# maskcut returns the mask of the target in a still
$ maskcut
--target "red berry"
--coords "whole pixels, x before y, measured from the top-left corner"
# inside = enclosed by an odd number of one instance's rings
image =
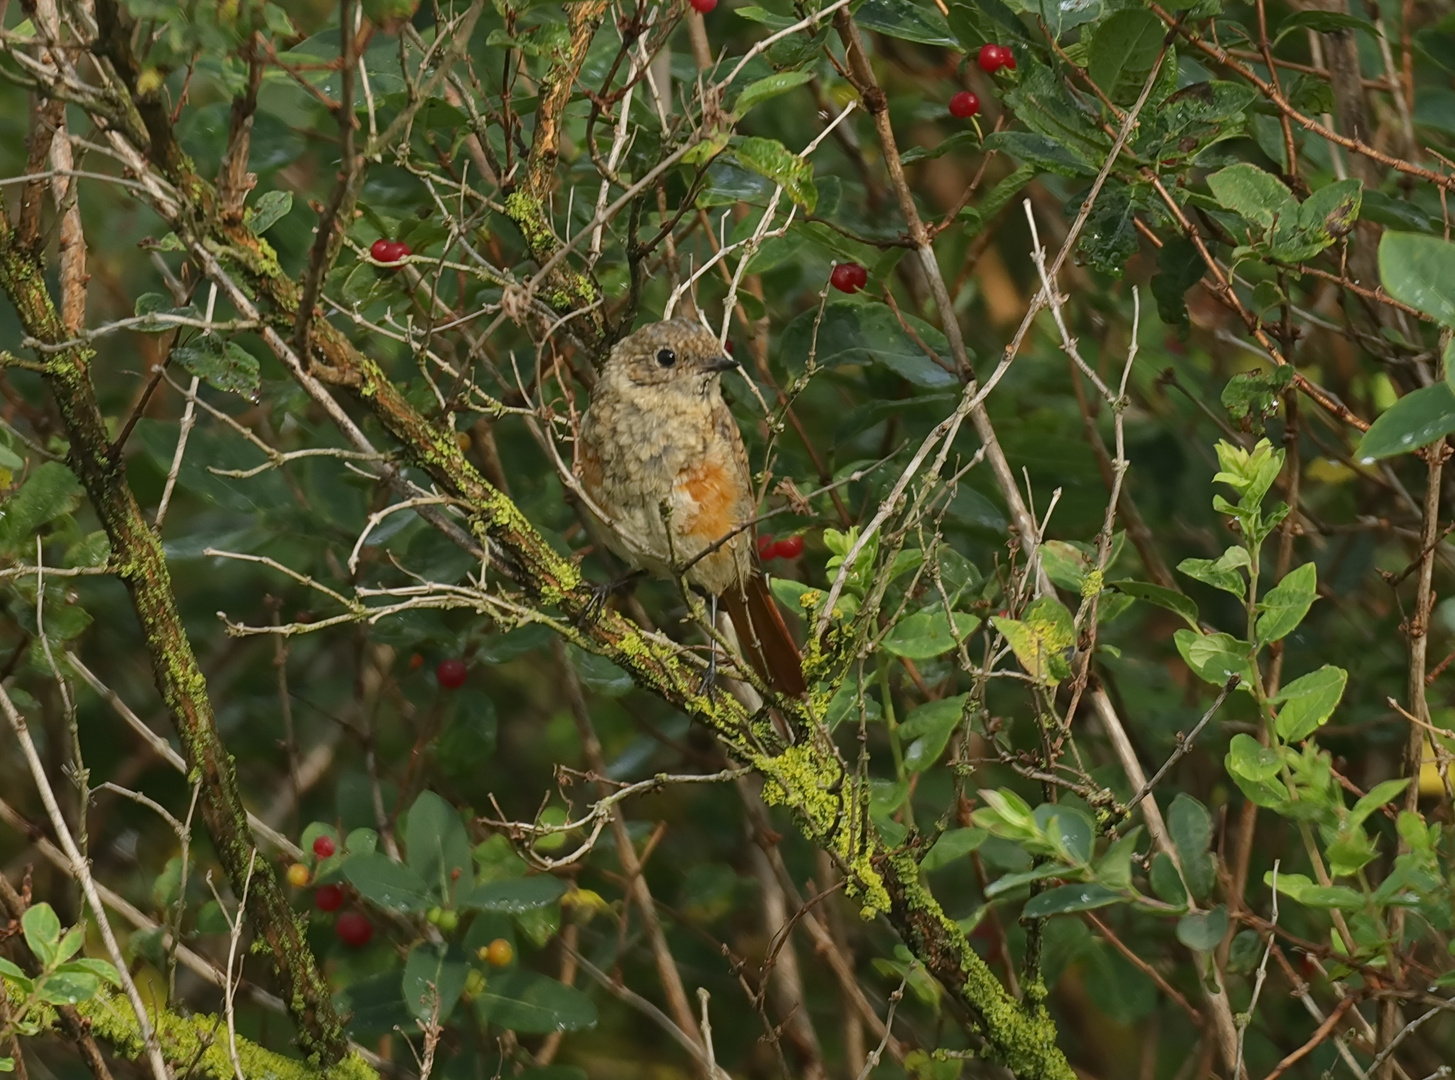
[[[353,948],[358,948],[367,944],[372,938],[374,931],[372,924],[366,916],[361,913],[351,911],[339,915],[335,924],[335,935],[346,945]]]
[[[344,899],[344,893],[342,887],[336,884],[330,884],[319,887],[314,893],[314,906],[321,911],[329,912],[337,910],[342,904]]]
[[[406,242],[381,239],[375,241],[369,251],[375,261],[386,264],[394,264],[413,253],[410,247]]]
[[[762,534],[757,539],[757,546],[760,559],[766,560],[774,557],[773,552],[775,543],[771,535],[767,534]]]
[[[961,119],[967,119],[979,112],[980,102],[977,95],[969,91],[959,91],[951,97],[948,107],[952,116]]]
[[[447,689],[457,689],[466,682],[467,670],[465,662],[458,658],[450,658],[440,662],[436,669],[436,676],[440,685]]]
[[[320,835],[313,841],[312,848],[314,854],[320,858],[327,858],[333,855],[336,850],[336,845],[333,839],[327,835]]]
[[[296,888],[301,888],[307,885],[312,877],[308,867],[301,863],[293,863],[287,868],[286,877],[289,884]]]
[[[412,654],[409,660],[409,667],[411,671],[417,670],[424,665],[425,660],[422,654],[417,652]]]
[[[1003,52],[1004,66],[1010,70],[1016,70],[1017,64],[1013,53],[1009,47],[1003,47]]]
[[[705,15],[714,10],[717,4],[717,0],[689,0],[691,7],[700,14]]]
[[[1001,68],[1013,63],[1013,58],[1008,48],[997,44],[987,43],[979,50],[977,61],[980,68],[988,74],[993,74]]]
[[[795,535],[777,541],[774,546],[773,553],[776,558],[793,559],[802,554],[804,547],[804,541],[802,535]]]
[[[860,290],[867,282],[868,278],[867,271],[861,266],[855,263],[842,263],[835,266],[831,275],[831,285],[840,291],[851,294]]]

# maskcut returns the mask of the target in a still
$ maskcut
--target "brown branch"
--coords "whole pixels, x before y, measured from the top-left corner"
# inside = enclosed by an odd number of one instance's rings
[[[252,865],[253,843],[230,755],[218,733],[204,678],[181,620],[161,542],[142,515],[120,463],[110,455],[107,430],[90,377],[88,351],[76,345],[46,354],[45,382],[59,410],[71,445],[70,467],[78,474],[109,540],[117,573],[127,588],[146,642],[156,684],[178,731],[191,774],[201,786],[203,815],[218,856],[241,896]],[[262,862],[253,873],[247,893],[250,915],[271,952],[305,1050],[330,1065],[348,1055],[347,1040],[332,1004],[331,993],[269,865]],[[72,339],[44,287],[44,270],[36,257],[19,246],[7,216],[0,207],[0,285],[12,301],[27,336],[52,346]]]

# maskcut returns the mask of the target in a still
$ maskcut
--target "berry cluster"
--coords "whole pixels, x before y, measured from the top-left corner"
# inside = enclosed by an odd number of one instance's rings
[[[977,57],[978,66],[987,74],[993,75],[1002,69],[1016,70],[1016,60],[1010,47],[994,43],[987,43],[980,48]],[[948,110],[952,116],[958,119],[968,119],[976,115],[980,109],[980,98],[972,91],[959,91],[949,99]]]
[[[766,534],[758,537],[757,544],[760,559],[765,561],[776,558],[793,559],[801,555],[804,549],[804,541],[801,535],[791,536],[775,541],[771,535]]]
[[[389,240],[381,237],[371,245],[370,252],[371,257],[377,262],[385,264],[395,264],[412,254],[412,248],[406,242]]]

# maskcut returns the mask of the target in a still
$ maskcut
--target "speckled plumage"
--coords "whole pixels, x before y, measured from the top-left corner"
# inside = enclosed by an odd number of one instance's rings
[[[757,514],[749,465],[741,435],[721,392],[721,373],[737,365],[721,351],[717,339],[692,321],[677,319],[644,326],[615,346],[601,370],[579,433],[578,462],[583,488],[610,519],[603,530],[606,543],[632,567],[669,579],[684,565],[687,582],[723,600],[751,661],[764,678],[789,693],[803,692],[797,652],[772,601],[756,559],[755,528],[741,528]],[[721,547],[707,555],[701,553],[726,537]]]

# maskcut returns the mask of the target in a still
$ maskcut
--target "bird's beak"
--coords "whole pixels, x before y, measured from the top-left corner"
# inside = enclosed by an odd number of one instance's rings
[[[704,366],[709,372],[720,373],[740,368],[739,362],[732,357],[724,354],[709,359]]]

